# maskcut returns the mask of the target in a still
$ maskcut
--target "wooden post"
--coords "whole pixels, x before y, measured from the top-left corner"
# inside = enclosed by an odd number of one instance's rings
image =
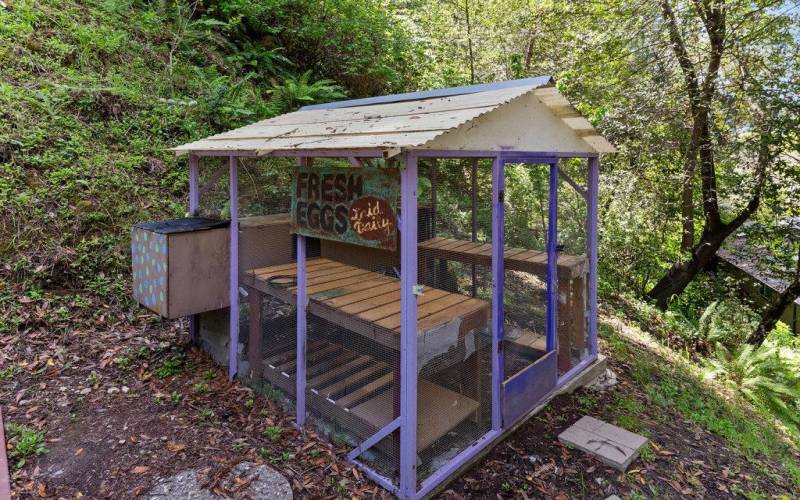
[[[229,166],[230,223],[230,245],[229,306],[229,379],[233,381],[238,371],[239,318],[239,286],[238,279],[239,275],[238,262],[238,157],[230,156],[228,160]]]
[[[477,216],[477,175],[478,159],[476,158],[471,161],[471,205],[472,227],[472,241],[477,242],[478,221]],[[472,263],[471,268],[471,279],[472,277],[471,293],[472,297],[476,297],[477,292],[476,275],[476,267],[475,263]]]
[[[557,362],[559,373],[566,373],[571,367],[571,332],[574,327],[571,314],[574,310],[573,303],[574,297],[572,296],[573,290],[571,284],[571,280],[561,279],[558,282],[558,312],[557,316],[558,320],[558,329],[557,333],[558,343]],[[560,297],[564,297],[563,302]]]

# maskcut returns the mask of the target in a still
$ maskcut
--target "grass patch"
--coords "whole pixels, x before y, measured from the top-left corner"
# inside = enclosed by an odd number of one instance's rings
[[[269,426],[264,429],[263,434],[267,439],[273,442],[279,440],[283,433],[283,428],[279,426],[273,426]]]
[[[30,458],[41,455],[46,454],[48,451],[44,444],[45,431],[38,431],[28,426],[17,424],[10,421],[6,427],[8,435],[8,457],[14,466],[18,469],[24,466]]]
[[[614,356],[629,366],[631,376],[644,390],[648,402],[660,407],[676,409],[690,422],[723,438],[751,462],[758,463],[760,457],[769,457],[781,463],[785,472],[800,489],[800,468],[796,461],[797,439],[795,435],[782,431],[768,413],[733,395],[723,394],[703,381],[700,369],[689,361],[651,339],[647,334],[628,326],[618,325],[613,333],[606,328],[601,328],[608,343],[615,352]],[[644,410],[644,404],[634,398],[618,396],[619,415],[616,422],[627,429],[635,432],[640,424],[636,416]]]

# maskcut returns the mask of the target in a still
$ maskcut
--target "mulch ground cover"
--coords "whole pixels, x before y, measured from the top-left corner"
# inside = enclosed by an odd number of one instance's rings
[[[98,328],[51,333],[42,327],[32,327],[18,334],[0,337],[0,359],[5,367],[14,365],[13,374],[0,380],[0,401],[6,421],[44,431],[47,453],[29,458],[20,469],[12,462],[12,486],[15,497],[128,498],[147,492],[160,479],[189,468],[198,469],[204,486],[227,497],[241,496],[237,490],[226,490],[222,479],[238,462],[251,461],[270,465],[288,477],[297,498],[389,498],[388,493],[372,483],[343,459],[347,448],[337,448],[310,430],[299,432],[293,426],[293,419],[270,394],[258,394],[238,382],[229,383],[224,372],[204,353],[189,344],[180,323],[156,323],[143,316],[115,323],[101,316]],[[720,438],[688,424],[677,412],[647,404],[646,397],[628,376],[628,366],[610,363],[619,376],[619,385],[606,393],[581,392],[559,397],[443,491],[442,498],[604,498],[613,493],[623,497],[725,498],[749,489],[754,477],[758,477],[761,490],[775,496],[793,495],[788,478],[767,480]],[[605,466],[581,452],[563,447],[556,436],[585,413],[611,422],[618,413],[615,406],[620,394],[642,401],[641,430],[654,442],[647,456],[634,462],[625,475]]]

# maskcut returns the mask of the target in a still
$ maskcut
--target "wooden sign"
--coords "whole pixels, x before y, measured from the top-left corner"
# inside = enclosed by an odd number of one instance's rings
[[[399,197],[399,169],[340,167],[298,167],[293,175],[291,207],[293,231],[302,235],[339,241],[382,249],[395,250],[397,246],[397,208]]]

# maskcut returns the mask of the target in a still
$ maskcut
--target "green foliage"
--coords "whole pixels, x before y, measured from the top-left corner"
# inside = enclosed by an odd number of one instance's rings
[[[183,368],[184,360],[182,356],[176,356],[171,358],[164,360],[156,370],[155,374],[158,378],[162,379],[174,376],[181,372]]]
[[[800,408],[800,353],[791,349],[781,348],[766,343],[756,348],[748,343],[730,352],[723,344],[717,344],[713,357],[708,360],[707,378],[719,379],[746,398],[756,404],[765,406],[786,422],[800,424],[800,418],[797,413]]]
[[[268,440],[272,441],[276,441],[280,439],[283,433],[283,428],[279,426],[273,425],[272,426],[268,426],[263,430],[263,434]]]
[[[291,76],[284,78],[282,83],[273,83],[272,89],[268,91],[271,95],[268,111],[270,115],[278,115],[295,110],[304,105],[312,104],[316,102],[328,102],[343,99],[345,95],[342,88],[331,80],[324,79],[311,82],[311,72],[310,70],[297,77]]]
[[[9,447],[8,454],[9,459],[17,469],[24,466],[28,459],[41,455],[46,454],[48,451],[44,444],[45,432],[36,430],[28,426],[19,424],[12,422],[7,422],[6,429],[8,434],[7,438]]]

